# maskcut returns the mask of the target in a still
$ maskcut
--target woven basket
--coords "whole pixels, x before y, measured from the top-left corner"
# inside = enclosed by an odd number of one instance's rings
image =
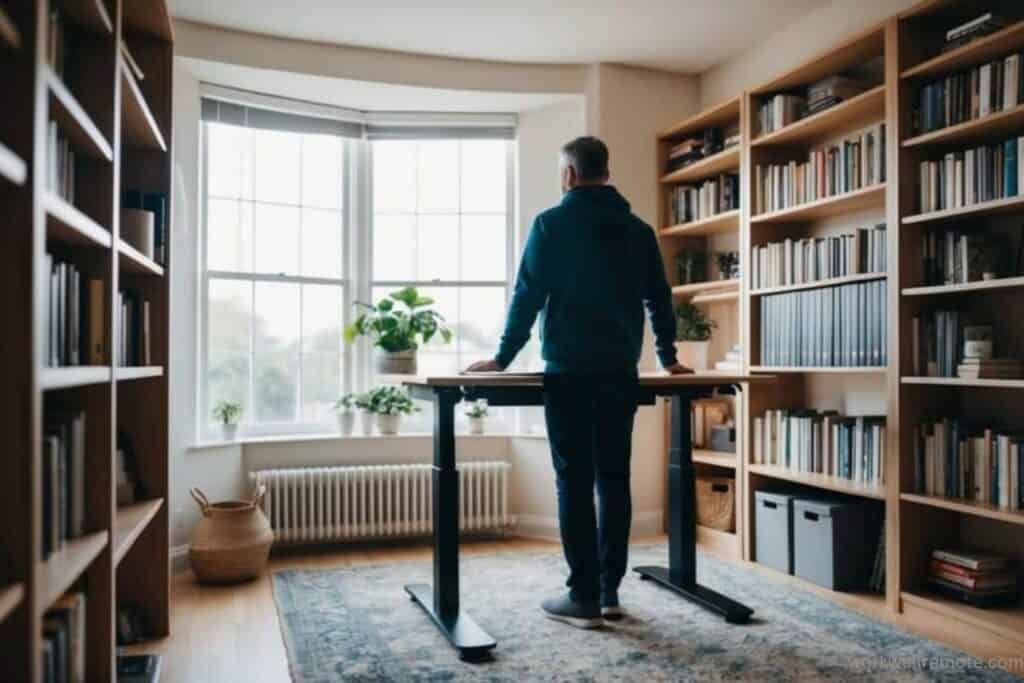
[[[735,498],[734,479],[722,477],[698,477],[696,483],[697,520],[699,525],[723,531],[735,532]]]
[[[273,533],[266,517],[260,507],[260,503],[266,491],[266,486],[261,484],[250,501],[226,501],[211,504],[199,489],[191,489],[190,493],[199,506],[203,516],[193,532],[189,555],[192,568],[199,581],[203,583],[231,583],[254,578],[260,575],[266,565],[273,538]]]

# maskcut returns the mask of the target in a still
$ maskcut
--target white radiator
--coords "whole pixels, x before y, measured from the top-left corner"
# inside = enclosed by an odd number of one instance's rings
[[[262,505],[273,529],[275,542],[291,544],[314,543],[340,540],[428,535],[432,530],[432,467],[428,465],[385,465],[381,466],[345,466],[258,470],[250,473],[253,484],[265,484],[267,488]],[[504,461],[462,463],[458,465],[460,492],[459,522],[461,531],[480,531],[504,529],[512,524],[508,509],[509,464]]]

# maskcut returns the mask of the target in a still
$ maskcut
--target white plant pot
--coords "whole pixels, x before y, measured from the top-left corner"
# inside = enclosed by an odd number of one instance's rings
[[[709,369],[709,363],[708,359],[709,353],[710,341],[694,342],[684,341],[675,343],[680,362],[684,365],[696,371],[705,371]]]
[[[368,436],[373,433],[374,413],[363,411],[360,413],[361,431],[363,434]]]
[[[350,436],[354,431],[356,416],[355,412],[351,411],[336,413],[337,420],[340,433],[344,436]]]
[[[402,415],[396,415],[378,414],[376,417],[377,427],[381,434],[388,435],[394,435],[398,433]]]
[[[238,424],[222,424],[222,433],[224,441],[234,441],[237,436]]]
[[[471,417],[467,416],[469,428],[469,433],[473,435],[480,435],[484,434],[485,428],[485,417]]]
[[[412,350],[397,352],[388,352],[378,348],[376,351],[376,372],[379,374],[415,375],[417,371],[417,352]]]

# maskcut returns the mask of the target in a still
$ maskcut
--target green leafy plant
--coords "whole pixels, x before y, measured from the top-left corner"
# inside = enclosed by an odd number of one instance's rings
[[[488,416],[489,412],[489,407],[486,399],[478,399],[470,404],[465,413],[468,418],[483,418]]]
[[[359,407],[359,396],[353,393],[348,393],[340,397],[333,406],[336,413],[344,413],[353,412],[354,408]]]
[[[675,308],[676,320],[676,340],[698,342],[706,341],[710,339],[712,331],[718,325],[712,320],[708,320],[703,311],[691,303],[681,303]]]
[[[717,261],[721,279],[733,279],[739,277],[739,256],[738,252],[733,251],[729,252],[721,252],[717,254]]]
[[[345,330],[345,339],[350,343],[360,336],[369,336],[373,341],[374,345],[388,352],[414,351],[422,344],[426,344],[438,334],[445,343],[450,343],[452,332],[443,325],[444,317],[430,307],[434,302],[433,298],[421,296],[415,287],[407,287],[387,295],[375,305],[358,302],[354,305],[365,310]]]
[[[419,410],[405,389],[391,385],[382,385],[373,389],[365,395],[367,405],[364,410],[379,415],[407,415]]]
[[[224,425],[228,425],[237,424],[243,412],[241,403],[226,401],[221,401],[215,405],[212,411],[213,417],[219,422]]]

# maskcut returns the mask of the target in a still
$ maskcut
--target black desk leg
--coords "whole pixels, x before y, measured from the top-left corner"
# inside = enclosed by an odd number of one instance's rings
[[[645,579],[650,579],[688,599],[722,616],[730,623],[747,623],[753,612],[751,609],[723,595],[697,584],[696,577],[696,510],[695,469],[693,464],[690,428],[690,397],[674,395],[671,399],[671,440],[669,451],[669,567],[645,566],[633,568]]]
[[[405,585],[405,589],[414,601],[418,602],[459,652],[461,658],[469,661],[487,659],[497,643],[485,632],[459,607],[459,497],[458,474],[455,465],[454,408],[462,397],[459,389],[438,389],[434,396],[434,454],[432,498],[434,555],[434,587],[426,584]]]

